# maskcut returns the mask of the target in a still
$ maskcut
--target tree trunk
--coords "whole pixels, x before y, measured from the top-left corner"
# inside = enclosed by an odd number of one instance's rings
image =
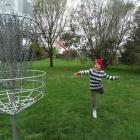
[[[50,66],[52,69],[53,65],[53,55],[51,55],[50,58]]]
[[[53,68],[53,48],[51,44],[49,51],[50,64],[50,67]]]

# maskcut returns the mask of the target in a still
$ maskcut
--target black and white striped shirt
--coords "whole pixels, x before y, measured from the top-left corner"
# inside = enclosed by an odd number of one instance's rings
[[[89,83],[90,81],[90,89],[94,89],[93,90],[99,89],[103,87],[103,85],[101,81],[102,78],[105,78],[111,80],[116,80],[117,78],[117,76],[111,76],[107,75],[104,71],[100,71],[93,68],[93,69],[86,70],[80,71],[80,74],[83,75],[88,75],[90,80]]]

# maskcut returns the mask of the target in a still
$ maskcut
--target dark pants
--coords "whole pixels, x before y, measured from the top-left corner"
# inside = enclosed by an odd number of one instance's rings
[[[99,88],[101,89],[93,90],[91,88],[91,101],[92,109],[95,109],[96,111],[96,104],[97,100],[96,97],[97,99],[97,94],[103,94],[104,93],[103,88]]]

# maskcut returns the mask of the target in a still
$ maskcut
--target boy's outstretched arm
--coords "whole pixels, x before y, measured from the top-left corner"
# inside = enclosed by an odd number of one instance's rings
[[[85,75],[89,75],[90,71],[91,70],[84,70],[74,73],[75,76]]]
[[[121,78],[118,76],[112,76],[105,73],[104,74],[104,78],[105,78],[109,80],[119,80]]]

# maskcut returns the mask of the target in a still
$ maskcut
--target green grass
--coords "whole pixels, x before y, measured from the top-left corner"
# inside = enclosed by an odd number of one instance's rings
[[[102,96],[98,95],[98,106],[97,110],[98,114],[98,119],[93,119],[91,115],[90,93],[88,86],[88,77],[73,77],[73,73],[79,70],[83,69],[87,69],[90,67],[90,63],[82,64],[77,60],[73,61],[69,61],[55,60],[54,68],[49,68],[48,60],[44,60],[42,61],[38,61],[33,63],[33,68],[46,71],[47,73],[46,84],[47,82],[45,97],[34,105],[25,110],[17,115],[17,127],[19,138],[19,140],[140,140],[140,68],[136,67],[130,67],[121,65],[117,66],[110,67],[105,71],[109,74],[114,75],[120,75],[121,79],[118,81],[103,80],[104,86],[105,94]],[[11,131],[11,122],[10,117],[2,114],[0,116],[0,140],[12,140]]]

